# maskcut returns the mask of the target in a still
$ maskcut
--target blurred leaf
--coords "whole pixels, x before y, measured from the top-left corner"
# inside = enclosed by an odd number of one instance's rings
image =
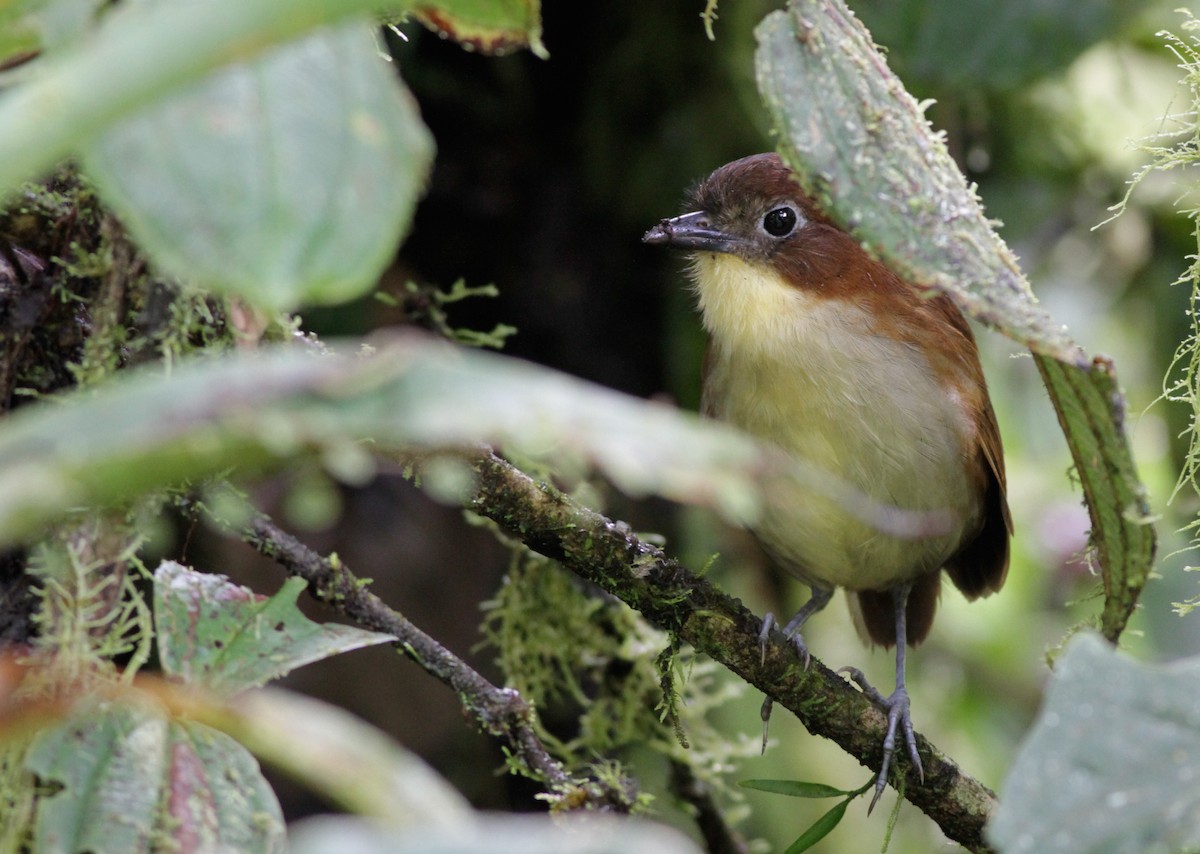
[[[853,5],[880,44],[884,45],[910,83],[917,80],[942,90],[959,90],[971,88],[1012,89],[1064,68],[1089,47],[1115,35],[1132,18],[1143,11],[1143,4],[1129,0],[1090,0],[1085,4],[1072,0],[1009,0],[1003,3],[964,3],[959,0],[860,0]]]
[[[42,41],[33,13],[42,3],[38,0],[17,0],[19,1],[0,4],[0,69],[21,57],[41,50]]]
[[[88,851],[97,854],[127,854],[172,848],[176,850],[284,851],[284,823],[278,803],[251,755],[229,737],[199,724],[171,720],[150,709],[131,705],[106,704],[86,709],[69,720],[39,734],[25,754],[25,768],[36,775],[47,790],[39,799],[33,842],[34,850],[46,852]]]
[[[294,603],[307,584],[303,579],[289,578],[274,596],[265,598],[218,575],[196,572],[174,562],[163,562],[155,572],[154,607],[158,650],[164,673],[222,695],[230,695],[252,687],[258,687],[301,666],[348,651],[395,640],[392,636],[338,624],[316,624],[301,613]]]
[[[548,53],[541,40],[540,0],[445,0],[435,3],[417,1],[411,9],[411,15],[441,36],[452,39],[467,48],[487,54],[500,54],[527,47],[539,58],[548,59]]]
[[[105,4],[105,0],[0,0],[0,70],[9,62],[15,62],[28,55],[50,51],[78,38],[93,25],[96,12]]]
[[[1196,702],[1196,685],[1200,677],[1200,658],[1155,668],[1132,661],[1092,634],[1081,634],[1074,637],[1059,659],[1036,723],[1019,752],[1005,782],[999,807],[987,829],[990,840],[1006,854],[1072,852],[1129,852],[1133,854],[1163,854],[1194,849],[1200,842],[1200,707]]]
[[[1152,566],[1156,543],[1144,487],[1140,483],[1124,428],[1124,401],[1110,360],[1089,358],[1037,303],[1012,254],[985,217],[977,197],[949,155],[943,139],[933,133],[921,109],[890,70],[865,29],[839,0],[790,0],[787,10],[770,13],[758,27],[757,73],[760,91],[780,134],[782,155],[796,168],[801,183],[837,221],[879,254],[887,265],[917,285],[946,293],[964,312],[1032,349],[1072,452],[1087,501],[1097,553],[1106,581],[1105,635],[1114,640],[1123,629]]]
[[[473,819],[452,826],[416,827],[400,833],[359,820],[328,816],[304,820],[291,827],[290,848],[291,854],[475,854],[482,851],[491,854],[700,854],[700,849],[678,830],[640,818],[620,818],[589,813],[557,816],[478,814]]]
[[[790,844],[784,854],[799,854],[804,851],[810,850],[814,845],[826,836],[839,824],[843,817],[851,800],[847,799],[838,803],[823,815],[799,837]]]
[[[212,702],[210,698],[178,695],[164,684],[163,698],[173,705],[174,711],[213,727],[236,739],[267,763],[283,771],[346,810],[377,819],[391,828],[441,825],[458,826],[469,820],[472,811],[466,800],[421,759],[401,746],[385,733],[336,706],[291,692],[269,687],[248,692],[228,702]]]
[[[63,396],[52,403],[24,407],[0,422],[0,544],[39,534],[42,526],[72,508],[121,502],[151,490],[235,468],[244,477],[301,455],[318,455],[335,463],[363,453],[361,441],[382,449],[460,449],[485,441],[499,443],[523,455],[568,465],[594,465],[629,495],[657,494],[683,502],[714,507],[733,520],[752,521],[764,500],[824,500],[837,502],[874,527],[903,537],[942,531],[944,513],[903,511],[875,502],[818,468],[795,460],[727,426],[661,404],[644,402],[519,360],[477,350],[465,350],[417,335],[406,335],[368,356],[321,356],[297,347],[204,360],[164,376],[156,369],[129,372],[99,392]],[[470,487],[470,470],[445,482]]]
[[[110,10],[94,33],[39,63],[35,75],[0,95],[0,200],[75,150],[83,141],[92,140],[110,123],[128,115],[230,63],[251,60],[270,47],[296,38],[317,27],[356,13],[372,13],[379,5],[371,0],[209,0],[205,2],[120,3]]]
[[[31,78],[0,95],[0,191],[0,201],[26,180],[34,179],[73,152],[82,141],[95,139],[107,126],[230,63],[249,61],[269,48],[356,13],[371,14],[379,12],[378,0],[211,0],[200,2],[121,3],[108,10],[96,31],[43,62]],[[511,39],[520,36],[541,56],[539,6],[532,0],[447,0],[422,4],[423,15],[438,15],[483,32],[475,37],[487,39],[492,28]],[[407,0],[386,4],[393,10],[411,6]]]
[[[411,97],[399,85],[393,68],[381,60],[366,21],[356,21],[334,29],[324,29],[248,63],[238,64],[152,107],[120,121],[84,150],[86,168],[136,239],[166,273],[185,281],[239,296],[256,305],[285,310],[303,303],[338,303],[361,295],[375,285],[407,227],[430,166],[433,144]]]
[[[739,780],[738,785],[744,788],[801,798],[822,798],[844,796],[853,793],[848,791],[838,789],[824,784],[798,781],[766,779]]]

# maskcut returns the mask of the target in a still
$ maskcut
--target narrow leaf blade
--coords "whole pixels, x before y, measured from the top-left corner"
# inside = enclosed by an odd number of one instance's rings
[[[849,803],[848,799],[838,803],[822,816],[799,837],[790,844],[786,850],[785,854],[799,854],[810,849],[832,831],[841,822]]]
[[[786,780],[764,779],[740,780],[738,785],[744,788],[802,798],[821,798],[845,796],[852,793],[819,783]]]

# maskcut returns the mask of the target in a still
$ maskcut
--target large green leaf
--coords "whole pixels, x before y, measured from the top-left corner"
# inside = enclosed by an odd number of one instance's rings
[[[163,562],[155,572],[154,607],[157,645],[163,672],[192,685],[225,695],[262,685],[308,663],[359,648],[396,640],[392,636],[338,624],[320,625],[308,619],[294,604],[307,582],[291,577],[273,597],[263,597],[220,576],[192,571],[175,562]]]
[[[1200,660],[1190,659],[1159,668],[1135,662],[1092,634],[1076,636],[1059,659],[1040,714],[1010,770],[1001,793],[1000,805],[988,829],[989,838],[1006,854],[1100,852],[1139,854],[1164,854],[1195,849],[1200,843],[1200,711],[1195,688],[1200,678]]]
[[[85,149],[84,164],[136,239],[164,271],[181,280],[242,297],[254,304],[286,309],[305,303],[334,303],[357,297],[375,285],[407,227],[431,162],[432,141],[410,96],[400,88],[393,69],[380,59],[367,22],[359,20],[335,29],[323,29],[250,62],[239,64],[117,123]]]
[[[1063,69],[1088,48],[1118,33],[1121,27],[1144,9],[1136,0],[1019,0],[996,3],[965,4],[959,0],[860,0],[854,4],[855,10],[870,27],[875,38],[889,49],[889,57],[898,57],[897,69],[907,78],[945,89],[981,88],[1006,89],[1024,85],[1039,77]]]
[[[284,851],[283,815],[253,756],[231,738],[204,725],[170,719],[152,708],[121,704],[90,704],[72,718],[37,735],[23,762],[46,788],[38,802],[32,849],[49,854],[87,851],[96,854],[133,854],[172,849],[196,851]]]
[[[577,812],[554,816],[528,815],[479,814],[450,826],[419,825],[399,833],[386,827],[349,818],[327,816],[302,821],[290,829],[291,854],[396,854],[554,854],[700,854],[700,848],[679,830],[644,818],[619,817]]]
[[[315,28],[355,14],[373,14],[382,6],[400,11],[412,7],[408,0],[382,4],[376,0],[207,0],[203,2],[120,3],[110,10],[98,30],[41,62],[34,76],[0,96],[0,200],[77,149],[83,142],[95,139],[108,125],[150,105],[228,64],[252,60],[273,46],[301,37]],[[420,4],[429,13],[444,12],[509,32],[524,31],[527,41],[536,43],[538,10],[527,2],[488,3],[484,0],[444,0]],[[495,12],[479,17],[475,13],[486,6]]]
[[[876,527],[902,536],[939,532],[944,514],[903,512],[874,502],[820,469],[789,459],[727,426],[659,404],[648,403],[518,360],[478,351],[465,351],[422,336],[403,336],[366,356],[319,356],[299,347],[204,360],[166,376],[157,370],[133,372],[105,388],[18,410],[0,423],[0,544],[38,535],[44,525],[74,507],[113,504],[156,489],[234,469],[245,476],[303,454],[318,455],[336,472],[349,471],[359,477],[370,460],[365,448],[447,449],[493,441],[522,454],[563,464],[594,465],[630,495],[656,493],[675,500],[714,507],[735,521],[752,522],[763,500],[834,500]]]
[[[376,821],[394,835],[398,828],[468,827],[473,817],[469,804],[420,759],[375,728],[330,704],[274,688],[257,689],[228,699],[154,679],[141,679],[133,686],[109,686],[106,700],[81,699],[65,718],[43,723],[22,756],[23,767],[41,783],[31,829],[34,851],[53,853],[133,854],[167,850],[196,851],[269,852],[285,850],[282,812],[252,753],[301,782],[333,804]]]

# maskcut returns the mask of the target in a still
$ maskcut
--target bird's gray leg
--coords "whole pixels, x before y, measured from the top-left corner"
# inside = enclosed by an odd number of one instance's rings
[[[888,773],[895,750],[897,727],[902,731],[910,759],[923,782],[923,767],[917,750],[913,725],[910,714],[910,701],[905,681],[906,633],[906,604],[912,584],[907,582],[892,589],[896,626],[896,687],[892,694],[885,698],[869,684],[861,671],[855,668],[843,668],[841,672],[847,672],[868,697],[887,713],[888,726],[883,745],[883,763],[876,779],[875,794],[868,809],[868,814],[875,806],[888,782]]]
[[[783,628],[783,634],[786,640],[793,645],[804,662],[805,670],[810,665],[811,657],[800,631],[809,618],[826,607],[832,598],[835,589],[812,586],[810,598],[796,613]],[[768,611],[764,616],[759,638],[762,657],[765,662],[766,647],[771,631],[776,627],[776,621],[774,615]],[[768,696],[764,700],[760,713],[763,723],[763,737],[762,746],[764,753],[767,742],[769,723],[774,701]]]

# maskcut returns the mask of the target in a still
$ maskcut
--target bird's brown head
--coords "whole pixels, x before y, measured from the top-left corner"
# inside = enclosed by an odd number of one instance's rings
[[[683,215],[662,221],[645,233],[642,242],[704,253],[727,254],[753,266],[768,265],[796,287],[808,286],[827,291],[836,287],[847,272],[848,263],[868,258],[856,241],[831,223],[799,186],[792,172],[775,153],[764,153],[743,158],[722,166],[694,187],[687,197]]]

